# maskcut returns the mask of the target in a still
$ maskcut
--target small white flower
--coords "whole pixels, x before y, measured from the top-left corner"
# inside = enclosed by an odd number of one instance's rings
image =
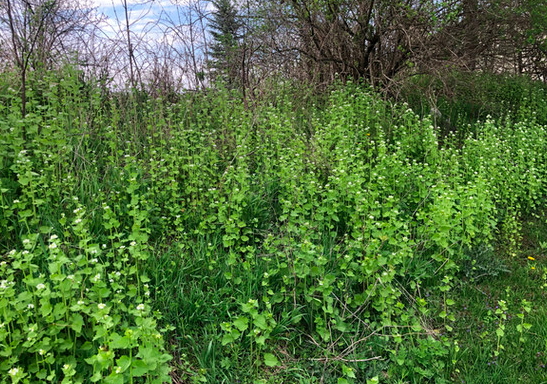
[[[58,239],[58,236],[56,234],[52,234],[54,235],[50,236],[49,241],[54,241],[52,240]]]
[[[15,368],[17,367],[10,369],[8,373],[12,376],[16,376],[19,372],[19,368]]]
[[[22,253],[22,255],[28,255],[30,252],[28,250],[24,250]]]
[[[121,367],[118,366],[118,368],[117,366],[115,371],[117,375],[118,374],[121,373],[121,369],[122,371]]]
[[[72,367],[68,364],[64,364],[63,369],[64,371],[65,369],[65,371],[70,369]]]
[[[42,357],[46,352],[44,349],[40,349],[39,352],[39,353]]]
[[[98,260],[99,259],[95,258],[90,261],[90,262],[94,264],[98,262]]]
[[[30,240],[28,239],[24,239],[23,242],[24,245],[26,245],[30,244]]]
[[[99,273],[95,275],[92,280],[95,282],[98,282],[100,279],[100,273]]]
[[[15,255],[16,251],[17,250],[13,249],[9,252],[10,257],[11,256]]]
[[[83,221],[79,218],[78,218],[73,222],[76,224],[78,224],[82,222]]]
[[[140,311],[144,311],[145,308],[144,304],[140,304],[135,308]]]
[[[82,300],[80,300],[76,303],[79,305],[83,305],[86,303]]]
[[[13,204],[17,204],[21,202],[17,199],[16,198],[13,202]]]
[[[72,281],[74,280],[74,275],[70,274],[72,275],[68,275],[67,278],[68,279]]]
[[[134,247],[136,244],[135,240],[134,242],[133,240],[130,244],[130,246]]]
[[[30,303],[32,304],[28,304],[28,309],[33,309],[34,308],[34,304]]]
[[[52,243],[48,246],[50,250],[51,249],[55,249],[57,248],[57,244],[56,243]]]
[[[39,284],[35,287],[39,290],[44,289],[47,287],[42,283]]]
[[[99,311],[100,310],[104,310],[102,309],[106,308],[106,305],[103,303],[102,303],[98,304]]]

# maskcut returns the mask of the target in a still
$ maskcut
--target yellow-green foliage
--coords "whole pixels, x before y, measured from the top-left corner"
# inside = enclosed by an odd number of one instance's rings
[[[170,358],[160,330],[169,326],[152,308],[169,313],[176,329],[170,335],[179,342],[176,352],[191,354],[179,362],[179,376],[212,382],[240,379],[245,381],[276,376],[275,367],[293,366],[300,359],[332,382],[364,382],[384,372],[390,377],[426,377],[442,381],[457,344],[451,337],[454,318],[451,290],[468,255],[463,250],[492,245],[497,230],[503,229],[516,238],[518,216],[542,206],[546,190],[547,130],[521,111],[518,121],[488,118],[460,141],[449,137],[441,140],[430,118],[420,118],[405,105],[391,106],[369,90],[351,83],[334,89],[319,106],[283,91],[249,110],[232,95],[222,92],[184,97],[174,104],[135,95],[107,95],[68,76],[50,79],[49,87],[36,89],[25,119],[17,114],[19,101],[14,91],[6,94],[0,107],[1,253],[0,339],[2,360],[0,372],[5,382],[51,380],[117,382],[166,380]],[[27,127],[28,141],[22,142],[22,126]],[[168,254],[172,264],[161,264]]]

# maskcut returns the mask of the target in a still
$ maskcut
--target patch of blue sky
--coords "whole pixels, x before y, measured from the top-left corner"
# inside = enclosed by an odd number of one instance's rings
[[[128,16],[131,32],[138,35],[147,34],[154,35],[159,38],[166,25],[182,25],[194,22],[198,15],[195,11],[196,5],[202,9],[203,14],[210,12],[211,2],[204,4],[195,3],[190,6],[190,0],[154,0],[150,1],[142,0],[127,0]],[[112,37],[121,31],[125,31],[125,13],[123,0],[91,0],[91,5],[96,8],[99,13],[103,15],[104,19],[102,26],[103,31],[107,36]],[[193,11],[189,10],[193,7]]]

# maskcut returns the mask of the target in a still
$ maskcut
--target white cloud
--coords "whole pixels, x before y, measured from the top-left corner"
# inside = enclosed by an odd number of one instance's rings
[[[91,0],[91,3],[93,7],[103,8],[106,7],[120,7],[124,5],[124,1],[122,0]],[[127,0],[127,4],[128,6],[139,5],[145,5],[155,3],[153,4],[157,3],[157,1],[153,1],[133,0]]]
[[[185,7],[199,0],[127,0],[127,5],[131,7],[132,6],[151,6],[155,8],[163,8],[173,6]],[[124,0],[90,0],[91,6],[99,8],[116,7],[122,7],[124,4]],[[206,2],[209,4],[211,2]]]
[[[210,11],[211,2],[203,0],[127,0],[129,21],[135,58],[139,72],[145,78],[155,64],[156,60],[163,57],[171,68],[173,77],[180,79],[186,87],[190,87],[191,78],[188,56],[191,50],[197,55],[196,59],[201,67],[203,59],[204,33],[199,30],[200,23],[195,23],[197,13],[194,6],[199,6],[201,12]],[[99,48],[106,52],[107,59],[116,82],[122,83],[128,76],[127,41],[126,42],[124,0],[89,0],[91,4],[102,16],[102,20],[98,26],[101,30],[104,44]],[[190,39],[190,25],[192,21],[194,28]]]

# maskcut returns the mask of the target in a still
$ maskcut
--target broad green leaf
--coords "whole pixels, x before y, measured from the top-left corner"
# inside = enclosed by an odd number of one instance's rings
[[[248,323],[249,321],[247,317],[241,316],[240,316],[233,322],[234,326],[240,331],[242,332],[246,330],[248,327]]]
[[[131,358],[125,355],[117,359],[117,364],[120,368],[122,374],[131,364]]]
[[[270,367],[274,367],[278,365],[279,363],[279,362],[276,356],[270,353],[265,353],[264,356],[264,362],[266,366]]]
[[[134,376],[142,376],[149,372],[149,368],[147,364],[144,361],[140,360],[133,360],[131,364],[131,371]]]
[[[76,333],[80,334],[84,323],[84,319],[83,318],[79,313],[76,313],[71,316],[70,328],[71,327]]]
[[[111,340],[109,344],[110,348],[115,349],[126,349],[130,347],[131,343],[130,339],[127,337],[123,336],[123,337],[118,334],[115,331],[111,336]]]

